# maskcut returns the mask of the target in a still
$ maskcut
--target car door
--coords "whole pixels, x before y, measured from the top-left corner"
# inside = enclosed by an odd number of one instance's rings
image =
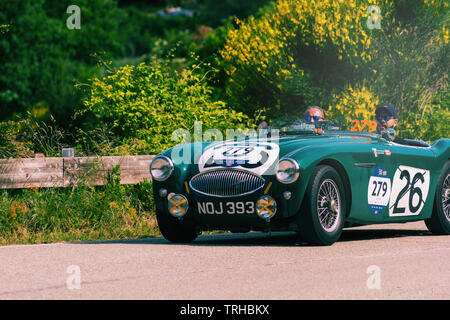
[[[393,177],[392,166],[389,156],[389,150],[384,146],[379,143],[378,139],[372,138],[364,138],[363,136],[361,143],[352,148],[352,160],[347,162],[351,165],[346,169],[348,169],[352,195],[352,199],[351,210],[349,218],[355,222],[370,223],[380,223],[384,222],[386,209],[387,210],[390,198],[392,175]]]
[[[431,213],[433,203],[435,184],[434,178],[436,169],[436,159],[431,147],[420,147],[403,145],[391,142],[380,140],[374,151],[380,166],[386,173],[386,184],[390,179],[390,186],[388,185],[382,190],[387,189],[386,194],[383,192],[385,204],[388,200],[388,205],[383,213],[383,218],[390,222],[419,220],[429,217]]]

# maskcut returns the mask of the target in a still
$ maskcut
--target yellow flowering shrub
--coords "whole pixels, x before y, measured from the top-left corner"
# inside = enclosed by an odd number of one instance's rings
[[[374,13],[366,11],[373,3],[381,8],[380,19],[387,17],[392,10],[390,1],[385,0],[379,1],[369,0],[365,1],[349,0],[344,1],[328,0],[317,1],[303,0],[281,0],[272,4],[260,18],[251,17],[245,21],[237,21],[238,28],[229,30],[226,44],[221,52],[222,57],[228,66],[226,70],[230,80],[229,94],[242,97],[244,105],[256,101],[264,107],[273,107],[280,108],[279,98],[287,95],[302,96],[304,103],[314,103],[314,97],[303,97],[309,93],[305,89],[314,89],[314,81],[311,72],[307,70],[302,62],[304,52],[309,50],[319,54],[332,51],[339,60],[345,60],[356,68],[363,63],[369,63],[372,59],[371,35],[372,30],[367,27],[367,21]],[[252,100],[254,96],[260,97]]]
[[[146,141],[142,146],[147,152],[158,153],[177,144],[172,138],[172,133],[178,129],[185,129],[192,133],[196,121],[201,121],[203,130],[214,128],[224,133],[226,129],[241,128],[248,124],[253,125],[252,120],[242,113],[229,109],[224,101],[215,101],[212,97],[212,90],[205,80],[205,76],[197,66],[173,72],[169,67],[167,61],[154,61],[153,64],[142,63],[136,66],[125,66],[105,77],[93,79],[89,95],[84,101],[84,107],[79,114],[90,112],[101,123],[112,123],[115,130],[131,144],[136,145],[135,139]]]
[[[368,7],[375,4],[381,8],[381,19],[387,16],[391,10],[391,2],[370,0],[366,1],[348,0],[344,1],[328,0],[317,1],[303,0],[279,0],[266,15],[259,19],[251,17],[246,22],[238,21],[239,29],[230,30],[227,42],[222,52],[222,56],[227,60],[241,63],[245,65],[256,63],[263,68],[268,65],[273,57],[282,54],[288,54],[285,56],[286,66],[295,68],[294,52],[291,52],[292,46],[299,42],[303,43],[307,46],[315,44],[320,50],[330,44],[336,48],[339,55],[346,56],[350,59],[356,57],[360,60],[366,62],[371,60],[369,49],[371,41],[369,31],[366,25],[370,15],[367,11]],[[230,70],[231,75],[235,70]],[[283,66],[279,66],[279,72]]]
[[[424,4],[431,9],[434,10],[437,15],[445,14],[447,11],[449,7],[449,3],[448,0],[423,0]]]
[[[374,132],[376,130],[375,115],[375,110],[380,102],[378,97],[373,94],[372,90],[364,85],[357,85],[353,87],[350,84],[348,87],[338,94],[333,94],[333,102],[329,107],[327,113],[327,118],[338,122],[342,129],[346,129],[356,131]]]
[[[248,114],[263,110],[270,116],[281,114],[301,114],[308,105],[330,106],[326,116],[350,130],[374,131],[376,126],[374,110],[380,102],[393,104],[399,113],[398,131],[418,139],[449,135],[445,128],[448,111],[448,100],[435,104],[443,107],[424,107],[423,97],[432,92],[428,101],[446,89],[446,78],[445,56],[448,51],[449,34],[448,25],[448,0],[423,0],[415,2],[404,0],[389,1],[385,0],[279,0],[262,10],[257,18],[251,17],[245,21],[236,21],[237,27],[229,30],[226,42],[221,53],[229,80],[226,89],[237,109]]]

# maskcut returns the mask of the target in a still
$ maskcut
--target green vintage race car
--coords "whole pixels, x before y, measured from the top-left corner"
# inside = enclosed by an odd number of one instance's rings
[[[430,144],[420,141],[394,138],[394,132],[371,133],[340,130],[335,124],[327,121],[309,124],[297,119],[282,119],[259,131],[256,135],[232,140],[186,144],[166,150],[154,158],[150,166],[158,225],[164,237],[173,242],[192,242],[202,230],[229,230],[233,232],[262,231],[296,231],[301,239],[315,245],[330,245],[339,239],[343,228],[371,224],[400,223],[423,220],[433,233],[450,235],[450,139],[439,139]]]

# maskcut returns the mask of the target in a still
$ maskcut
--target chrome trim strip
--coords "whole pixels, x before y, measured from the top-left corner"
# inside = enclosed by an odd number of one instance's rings
[[[356,167],[371,168],[372,168],[376,166],[376,163],[356,163],[354,164]]]

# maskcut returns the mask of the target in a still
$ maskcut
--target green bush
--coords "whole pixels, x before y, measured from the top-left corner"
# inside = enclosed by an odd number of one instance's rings
[[[122,38],[120,27],[121,20],[126,18],[124,12],[118,8],[118,0],[45,0],[42,7],[48,20],[53,21],[57,24],[57,32],[60,37],[52,44],[62,48],[67,54],[70,59],[89,64],[95,64],[96,62],[91,55],[95,53],[107,51],[110,56],[115,56],[121,53]],[[71,14],[66,12],[68,7],[74,4],[80,8],[80,29],[68,29],[66,23]]]
[[[242,20],[252,14],[254,14],[262,7],[270,2],[270,0],[254,0],[250,1],[232,0],[224,0],[220,1],[212,0],[203,0],[199,5],[201,12],[199,19],[202,23],[215,27],[220,26],[223,21],[229,17],[236,17]]]
[[[420,109],[418,108],[412,112],[400,115],[399,124],[399,135],[402,137],[414,139],[420,139],[426,141],[433,141],[440,138],[450,138],[450,95],[446,92],[440,94],[430,103]]]
[[[57,242],[61,241],[117,239],[134,237],[159,236],[154,211],[154,205],[151,197],[152,191],[152,183],[145,182],[135,185],[120,185],[117,179],[112,178],[108,185],[94,188],[80,184],[71,188],[35,188],[19,190],[0,191],[0,244]]]
[[[122,32],[120,36],[122,44],[122,56],[138,56],[145,55],[151,52],[154,46],[154,42],[160,39],[167,40],[167,36],[175,32],[181,32],[188,33],[195,32],[196,26],[196,22],[194,18],[181,16],[169,18],[162,17],[138,8],[132,6],[123,9],[122,16],[120,22],[120,28]]]
[[[375,94],[380,98],[380,102],[389,103],[395,106],[400,115],[411,113],[422,113],[424,106],[430,103],[437,95],[446,90],[450,62],[448,53],[449,47],[448,38],[446,43],[440,40],[442,30],[450,17],[448,10],[437,11],[433,10],[438,7],[440,1],[429,1],[425,0],[412,2],[408,1],[394,1],[394,16],[382,20],[382,26],[380,30],[374,30],[371,34],[371,49],[374,53],[371,62],[360,65],[358,77],[362,78],[373,87]]]
[[[66,133],[56,122],[56,120],[51,116],[48,122],[40,121],[34,118],[32,114],[28,113],[26,118],[20,118],[16,121],[10,121],[0,122],[0,158],[14,158],[29,157],[37,152],[47,157],[61,156],[61,148],[70,144],[71,135]]]
[[[0,25],[5,26],[0,34],[0,55],[1,59],[0,86],[0,119],[11,119],[16,114],[24,114],[27,110],[31,110],[35,104],[42,103],[49,106],[49,113],[54,115],[61,123],[67,124],[67,120],[73,113],[73,108],[80,102],[81,94],[74,88],[74,84],[78,81],[82,82],[99,73],[93,54],[107,51],[109,55],[118,55],[121,51],[121,44],[118,32],[120,17],[116,1],[94,0],[58,1],[30,0],[16,1],[6,0],[0,2]],[[68,6],[73,4],[78,5],[81,10],[81,29],[69,30],[65,22],[69,16],[66,12]]]
[[[8,32],[0,36],[0,52],[2,71],[0,75],[0,117],[10,116],[13,112],[21,112],[29,105],[43,97],[42,92],[51,78],[52,61],[55,57],[65,55],[60,48],[54,46],[53,43],[58,42],[57,22],[47,18],[42,6],[43,0],[39,1],[1,1],[0,6],[0,24],[9,24]]]
[[[146,153],[157,153],[177,143],[172,140],[172,133],[177,129],[185,129],[192,132],[195,121],[201,121],[203,130],[213,128],[223,131],[228,128],[240,127],[253,124],[248,117],[241,113],[228,109],[225,103],[221,101],[214,101],[211,95],[212,90],[205,81],[205,74],[200,73],[200,69],[196,66],[179,71],[171,69],[167,60],[155,61],[150,64],[141,63],[137,66],[125,66],[108,76],[93,79],[89,96],[84,101],[84,109],[80,110],[80,114],[92,113],[100,123],[111,123],[116,133],[127,141],[134,139],[144,141],[147,146]]]
[[[0,159],[9,158],[15,158],[26,157],[32,153],[33,144],[27,136],[25,128],[29,126],[29,121],[23,120],[25,121],[10,121],[0,122]]]

